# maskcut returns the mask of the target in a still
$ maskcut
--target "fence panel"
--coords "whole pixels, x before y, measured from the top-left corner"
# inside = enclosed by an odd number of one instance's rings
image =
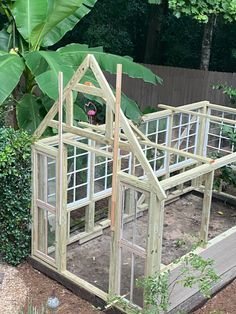
[[[224,105],[229,105],[228,97],[224,95],[221,91],[213,90],[212,87],[215,84],[225,84],[236,87],[236,73],[230,73],[207,71],[192,69],[180,68],[163,66],[149,65],[145,65],[149,68],[163,79],[163,84],[155,86],[150,84],[144,83],[142,80],[129,78],[128,76],[124,75],[123,80],[122,89],[128,96],[136,101],[137,101],[142,111],[147,106],[155,107],[160,103],[177,106],[204,100],[208,100],[212,103]],[[106,73],[106,75],[110,83],[115,84],[115,76]]]

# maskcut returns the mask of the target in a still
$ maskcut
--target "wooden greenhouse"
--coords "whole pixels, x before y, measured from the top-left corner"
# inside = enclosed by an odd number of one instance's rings
[[[222,198],[235,205],[235,198],[222,191],[214,192],[213,187],[214,174],[221,168],[236,162],[236,153],[231,139],[222,130],[223,125],[236,131],[236,109],[211,104],[207,101],[176,107],[160,105],[163,110],[143,116],[141,125],[137,127],[127,119],[120,108],[121,86],[121,66],[118,65],[116,95],[112,90],[93,55],[88,55],[78,69],[64,90],[59,87],[59,97],[35,132],[37,139],[32,149],[33,176],[32,225],[32,254],[31,261],[34,266],[91,301],[105,303],[110,295],[119,295],[132,304],[143,307],[143,292],[141,288],[137,288],[135,282],[138,277],[153,275],[169,269],[171,278],[177,278],[181,263],[166,263],[163,257],[163,232],[167,224],[165,220],[168,204],[173,204],[173,208],[177,213],[183,212],[181,206],[176,205],[180,197],[194,192],[202,202],[199,211],[199,220],[195,224],[197,241],[201,240],[205,244],[195,250],[197,254],[214,259],[216,269],[221,278],[220,282],[212,289],[216,291],[235,276],[236,264],[236,225],[208,239],[209,232],[212,196]],[[106,103],[106,123],[102,125],[95,125],[83,122],[75,123],[73,116],[73,100],[76,92],[99,97]],[[169,312],[175,313],[180,308],[189,310],[195,306],[201,298],[197,288],[190,289],[177,287],[173,290]],[[83,78],[87,71],[92,72],[97,81],[97,86],[84,83]],[[43,136],[49,126],[57,131],[57,135],[48,137]],[[193,217],[194,202],[185,209]],[[62,86],[60,75],[59,86]],[[231,223],[235,223],[232,217]]]

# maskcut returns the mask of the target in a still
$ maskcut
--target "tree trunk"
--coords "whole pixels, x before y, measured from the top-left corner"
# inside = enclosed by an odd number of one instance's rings
[[[148,25],[147,36],[145,51],[144,63],[150,63],[148,64],[155,63],[156,55],[158,54],[160,38],[161,28],[162,19],[161,14],[162,16],[162,10],[160,9],[161,5],[150,5],[149,21]]]
[[[201,58],[200,69],[203,70],[208,70],[209,68],[210,58],[211,54],[211,50],[213,34],[216,23],[216,17],[215,15],[211,15],[208,20],[208,21],[204,26],[204,31],[202,43]]]
[[[18,129],[18,126],[16,114],[16,108],[15,104],[11,104],[13,105],[8,107],[10,108],[6,111],[5,116],[5,120],[4,118],[5,122],[5,126],[14,128],[15,130]]]

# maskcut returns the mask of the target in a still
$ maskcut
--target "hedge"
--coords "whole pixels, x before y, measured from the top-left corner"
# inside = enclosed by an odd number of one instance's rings
[[[11,128],[0,128],[0,253],[5,261],[12,265],[17,265],[30,254],[30,227],[31,217],[30,213],[31,185],[31,147],[32,139],[25,131],[16,131]]]

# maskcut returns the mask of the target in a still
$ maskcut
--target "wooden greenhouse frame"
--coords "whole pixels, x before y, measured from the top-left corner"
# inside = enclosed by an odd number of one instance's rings
[[[176,108],[164,105],[158,106],[164,110],[143,116],[140,129],[127,119],[120,108],[122,67],[118,64],[117,75],[116,97],[93,55],[88,55],[78,69],[63,91],[62,73],[59,78],[59,98],[54,104],[34,134],[38,139],[32,147],[33,183],[32,213],[33,217],[32,230],[32,252],[31,261],[35,267],[77,292],[88,298],[94,302],[100,300],[106,302],[109,295],[120,295],[121,251],[124,247],[133,255],[144,259],[145,277],[169,269],[172,277],[177,276],[181,264],[162,265],[162,239],[165,204],[191,191],[197,191],[203,194],[202,220],[199,236],[205,246],[196,249],[197,253],[215,260],[217,271],[222,280],[214,287],[215,291],[235,276],[236,258],[236,226],[208,242],[208,234],[214,174],[217,169],[236,162],[236,155],[229,140],[224,138],[225,147],[209,144],[209,131],[212,123],[221,126],[225,124],[236,129],[236,109],[210,104],[208,100]],[[105,229],[111,227],[111,243],[109,277],[109,288],[106,292],[67,270],[67,248],[72,242],[82,245],[102,235]],[[74,124],[73,96],[75,92],[102,98],[106,105],[106,123],[100,126],[81,122]],[[146,249],[122,236],[122,224],[135,218],[137,213],[148,211],[147,242]],[[84,170],[88,177],[83,185],[86,195],[82,200],[77,199],[76,186],[68,187],[68,180],[77,174],[69,174],[68,159],[71,159],[72,169],[81,156],[86,156],[88,167]],[[197,288],[187,289],[174,289],[170,312],[176,313],[177,308],[190,309],[200,302]],[[100,181],[104,182],[104,189],[94,193],[95,179],[96,156],[100,156],[106,163],[111,162],[113,171],[108,180],[108,170]],[[70,213],[85,205],[85,226],[83,231],[70,237]],[[107,219],[95,224],[95,202],[106,197],[109,197],[109,213]],[[88,70],[97,79],[98,87],[84,82],[83,78]],[[59,134],[49,137],[41,137],[48,127],[56,129]],[[214,159],[208,157],[208,151],[222,152],[222,157]],[[230,201],[235,203],[236,198],[219,191],[219,197],[227,197]],[[68,156],[68,147],[83,154]],[[124,194],[128,189],[130,194],[124,199],[127,204],[126,212],[123,212]],[[49,240],[48,230],[49,222],[55,224]],[[222,132],[218,131],[216,143],[223,142]],[[148,160],[148,152],[154,152],[153,161]],[[71,191],[72,201],[68,206],[68,191]],[[154,134],[148,134],[152,124],[155,130]],[[177,117],[180,122],[176,127],[175,123]],[[122,169],[125,161],[126,169]],[[112,176],[112,188],[110,180]]]

